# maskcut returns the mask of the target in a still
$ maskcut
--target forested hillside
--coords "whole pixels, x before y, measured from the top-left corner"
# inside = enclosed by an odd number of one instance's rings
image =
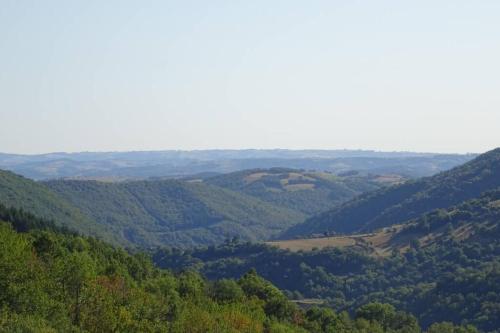
[[[270,169],[257,169],[247,170],[206,178],[204,182],[247,194],[279,206],[300,211],[308,215],[315,214],[329,209],[361,193],[399,182],[403,182],[406,179],[398,175],[368,175],[357,172],[351,172],[339,175],[325,172],[317,172],[283,168],[272,168]]]
[[[93,235],[101,239],[129,247],[144,247],[167,244],[184,247],[221,242],[226,238],[237,235],[246,240],[264,240],[283,231],[288,227],[304,220],[306,216],[302,212],[270,204],[251,196],[203,183],[172,180],[164,180],[111,183],[92,181],[62,181],[36,182],[10,172],[0,170],[0,204],[21,208],[87,235]]]
[[[51,181],[44,184],[60,196],[65,198],[87,216],[110,229],[127,243],[144,247],[167,244],[186,247],[195,245],[221,243],[225,238],[237,236],[245,240],[263,240],[275,235],[290,226],[304,220],[305,216],[300,212],[272,205],[250,196],[207,184],[174,180],[141,181],[117,183],[108,183],[93,181],[66,181]]]
[[[7,206],[11,206],[32,212],[44,218],[55,220],[58,224],[66,226],[75,230],[79,230],[85,233],[109,240],[115,242],[119,242],[119,238],[102,225],[87,216],[63,197],[58,195],[42,184],[7,171],[0,170],[0,204]]]
[[[361,195],[336,208],[313,217],[303,223],[293,227],[284,234],[282,238],[289,238],[301,235],[308,235],[313,233],[336,232],[347,233],[372,230],[382,227],[404,222],[437,208],[446,208],[472,198],[479,196],[482,192],[495,189],[500,186],[500,147],[479,156],[473,160],[453,169],[430,177],[408,182]]]
[[[338,310],[353,310],[360,305],[374,301],[390,303],[415,315],[425,327],[438,319],[464,324],[471,323],[487,332],[497,332],[500,324],[500,189],[446,210],[437,210],[412,221],[403,229],[397,233],[392,241],[393,254],[386,258],[375,258],[368,253],[331,248],[309,251],[290,252],[260,244],[229,242],[222,246],[186,251],[167,249],[159,250],[153,258],[160,266],[178,269],[189,267],[196,268],[209,278],[236,277],[253,267],[265,278],[286,291],[289,296],[296,299],[307,298],[321,299]]]
[[[152,267],[151,261],[143,254],[132,255],[91,238],[84,237],[58,229],[50,222],[18,210],[0,206],[0,248],[0,332],[97,332],[167,332],[216,333],[227,332],[306,333],[336,332],[355,333],[418,333],[422,331],[413,316],[397,310],[389,304],[371,303],[360,307],[351,318],[347,313],[337,313],[327,308],[314,308],[304,311],[289,301],[278,289],[251,270],[235,280],[225,279],[208,282],[195,272],[187,271],[177,274]],[[460,327],[447,323],[436,323],[429,328],[428,333],[477,333],[474,327]]]

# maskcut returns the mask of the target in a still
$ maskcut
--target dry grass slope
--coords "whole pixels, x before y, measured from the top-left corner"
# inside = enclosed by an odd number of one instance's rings
[[[295,252],[300,251],[311,251],[314,249],[321,249],[329,247],[343,248],[347,248],[364,251],[375,257],[384,257],[389,255],[396,246],[392,241],[395,235],[401,230],[402,226],[396,225],[372,233],[352,235],[340,236],[309,238],[265,242],[268,245]]]

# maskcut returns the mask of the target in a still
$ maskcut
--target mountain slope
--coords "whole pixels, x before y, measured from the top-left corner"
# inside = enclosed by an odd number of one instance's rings
[[[386,176],[364,175],[354,172],[344,176],[338,176],[324,172],[310,172],[302,170],[283,168],[273,168],[269,169],[254,169],[225,174],[205,179],[204,182],[247,194],[279,206],[300,211],[309,215],[316,214],[331,208],[361,193],[380,188],[384,185],[405,180],[401,176],[393,175]]]
[[[109,228],[120,237],[133,244],[144,246],[167,245],[184,247],[193,245],[210,244],[222,241],[228,237],[238,236],[245,240],[265,239],[282,231],[288,227],[304,220],[305,216],[299,212],[271,205],[255,198],[207,184],[174,180],[142,181],[115,183],[108,183],[92,181],[68,181],[50,181],[45,183],[50,189],[66,199],[92,219]]]
[[[78,230],[84,233],[100,237],[109,241],[117,242],[118,240],[112,233],[103,226],[98,224],[65,199],[58,195],[42,184],[7,171],[0,170],[0,204],[17,208],[32,212],[37,215],[46,219],[54,220],[57,224],[62,225],[74,230]]]
[[[494,189],[500,186],[500,147],[479,156],[473,160],[463,165],[427,178],[408,182],[361,195],[339,207],[313,217],[303,223],[293,227],[284,234],[283,238],[329,231],[348,233],[373,230],[382,227],[403,222],[437,208],[446,208],[472,198],[479,196],[482,192]]]
[[[212,248],[200,248],[182,252],[169,249],[159,249],[152,258],[162,267],[183,270],[191,267],[199,270],[211,279],[236,277],[252,267],[293,298],[313,299],[336,308],[353,310],[361,304],[374,301],[390,303],[410,312],[419,318],[420,323],[426,326],[439,319],[461,324],[474,324],[485,332],[497,333],[500,326],[500,225],[500,189],[485,193],[480,197],[446,209],[439,209],[423,215],[394,232],[393,237],[386,240],[387,256],[373,257],[371,250],[375,244],[368,240],[352,246],[318,247],[302,251],[287,251],[262,244],[228,243]]]
[[[469,242],[480,242],[484,245],[498,241],[500,234],[500,188],[498,189],[486,192],[478,198],[472,199],[447,209],[438,209],[431,212],[427,213],[416,219],[411,220],[391,238],[388,244],[394,249],[405,250],[407,249],[418,240],[418,246],[424,248],[450,241]]]

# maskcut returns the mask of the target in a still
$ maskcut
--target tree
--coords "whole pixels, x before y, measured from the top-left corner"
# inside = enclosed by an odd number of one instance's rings
[[[211,286],[211,294],[213,298],[219,302],[237,302],[242,300],[245,296],[243,291],[236,281],[227,279],[224,279],[213,282]]]
[[[72,303],[71,309],[74,325],[80,325],[80,312],[83,300],[82,295],[86,286],[92,277],[95,277],[95,263],[91,257],[85,252],[74,252],[59,261],[59,281],[62,287],[64,293],[68,295],[73,300]]]

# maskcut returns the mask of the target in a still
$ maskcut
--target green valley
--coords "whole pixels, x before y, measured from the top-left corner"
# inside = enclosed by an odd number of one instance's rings
[[[128,243],[145,247],[166,244],[186,247],[198,244],[211,244],[222,242],[225,238],[238,236],[246,240],[265,239],[304,219],[305,215],[299,212],[271,205],[256,198],[207,184],[174,180],[159,180],[116,183],[108,183],[93,181],[47,181],[45,185],[60,196],[65,198],[91,219],[110,228]]]

